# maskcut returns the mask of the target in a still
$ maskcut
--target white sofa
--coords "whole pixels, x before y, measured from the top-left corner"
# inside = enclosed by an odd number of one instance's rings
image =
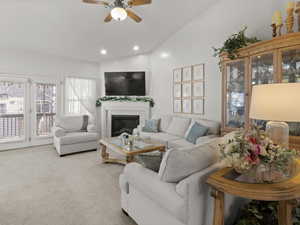
[[[139,225],[211,225],[213,222],[213,199],[211,196],[211,188],[206,184],[207,176],[223,167],[218,158],[218,144],[224,141],[224,138],[218,137],[219,131],[219,123],[211,121],[194,119],[210,128],[208,136],[202,137],[197,140],[196,145],[186,141],[183,136],[177,136],[166,132],[172,118],[172,116],[161,116],[161,125],[159,133],[150,133],[142,132],[140,127],[133,132],[140,132],[142,137],[149,137],[164,142],[168,147],[168,151],[164,156],[158,173],[144,167],[137,163],[131,163],[126,166],[119,179],[119,183],[121,191],[121,206],[124,212],[130,216]],[[226,222],[230,224],[234,221],[239,205],[235,198],[231,196],[225,196],[226,200],[225,207]],[[168,161],[172,152],[177,152],[173,158],[173,162]],[[190,170],[189,175],[182,176],[185,172]],[[199,171],[194,169],[200,165]],[[161,175],[165,173],[170,173],[167,175]],[[167,182],[165,176],[169,179]],[[174,176],[178,178],[174,180]],[[197,154],[191,154],[193,152]]]
[[[209,225],[213,224],[213,199],[211,196],[211,188],[206,184],[207,176],[223,167],[222,163],[215,162],[201,170],[190,175],[177,182],[167,182],[162,180],[161,176],[162,164],[158,174],[136,163],[131,163],[126,166],[119,179],[121,194],[121,206],[124,212],[130,216],[139,225]],[[236,199],[231,196],[226,196],[225,206],[226,224],[232,224],[239,208]],[[204,158],[198,161],[205,164],[207,154],[203,154]],[[190,150],[187,148],[176,150],[184,152]],[[176,168],[172,175],[178,173],[178,168]],[[169,150],[165,157],[169,153],[175,150]],[[174,162],[169,169],[174,167]],[[178,167],[182,166],[178,162]],[[198,145],[196,148],[203,147]],[[207,142],[205,145],[211,144]],[[202,156],[201,154],[198,158]]]
[[[68,154],[86,151],[91,150],[97,150],[97,142],[99,138],[95,125],[91,124],[92,121],[90,121],[87,127],[87,131],[82,131],[83,121],[83,116],[57,116],[55,119],[55,123],[52,129],[53,136],[54,140],[54,146],[60,156],[66,155]]]
[[[219,136],[220,132],[220,123],[215,121],[201,119],[196,117],[192,117],[194,118],[172,115],[156,115],[151,118],[154,119],[160,119],[159,133],[142,132],[142,125],[138,126],[138,128],[134,130],[134,134],[139,133],[142,138],[150,138],[165,144],[168,149],[173,148],[181,148],[192,147],[196,145],[189,142],[185,139],[186,133],[191,123],[195,121],[209,128],[207,135],[197,139],[196,144],[197,145],[206,143]],[[175,128],[170,130],[170,125],[174,118],[178,118],[185,119],[187,122],[183,124],[173,124]],[[183,128],[177,132],[171,132],[179,127]]]

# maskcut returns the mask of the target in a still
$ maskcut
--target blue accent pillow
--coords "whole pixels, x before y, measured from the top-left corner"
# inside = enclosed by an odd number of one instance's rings
[[[197,122],[194,122],[192,126],[191,126],[187,135],[185,139],[189,142],[195,144],[198,138],[204,136],[208,133],[209,128],[202,125]]]
[[[142,129],[143,132],[148,132],[155,133],[159,132],[159,126],[160,120],[158,119],[153,119],[151,120],[146,120],[145,125]]]

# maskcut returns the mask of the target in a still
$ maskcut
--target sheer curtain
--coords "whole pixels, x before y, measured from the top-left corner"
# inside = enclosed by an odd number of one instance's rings
[[[68,114],[88,114],[91,118],[92,121],[94,121],[96,114],[96,81],[92,79],[79,78],[68,77],[66,80],[65,88],[66,88],[65,108],[65,112]]]

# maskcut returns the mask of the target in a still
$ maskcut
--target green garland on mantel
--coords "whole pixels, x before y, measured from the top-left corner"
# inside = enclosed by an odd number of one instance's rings
[[[149,97],[131,97],[125,96],[117,97],[109,96],[105,96],[98,99],[97,98],[96,105],[97,107],[101,107],[102,103],[103,102],[107,101],[122,102],[149,102],[150,106],[150,107],[154,107],[155,104],[153,98]]]

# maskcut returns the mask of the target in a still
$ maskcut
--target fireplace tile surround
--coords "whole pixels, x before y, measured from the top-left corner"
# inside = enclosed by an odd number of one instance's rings
[[[141,102],[117,102],[109,101],[107,102],[103,102],[100,108],[101,110],[101,114],[100,118],[101,118],[100,124],[101,130],[101,137],[111,137],[112,131],[112,116],[123,116],[121,115],[127,116],[125,115],[132,116],[139,116],[139,124],[143,125],[150,117],[150,107],[149,103]]]

